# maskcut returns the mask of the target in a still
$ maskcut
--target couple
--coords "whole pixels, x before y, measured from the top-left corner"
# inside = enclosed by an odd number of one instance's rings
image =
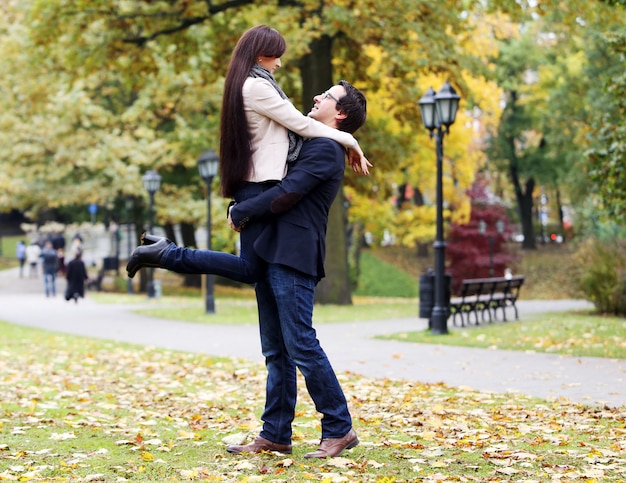
[[[325,236],[329,209],[342,183],[345,166],[345,151],[339,143],[324,136],[297,142],[297,160],[289,162],[287,174],[269,182],[253,178],[229,188],[231,166],[225,168],[226,152],[222,141],[222,187],[225,194],[234,196],[236,202],[229,211],[229,225],[241,233],[241,257],[218,252],[180,248],[168,240],[144,234],[143,244],[132,253],[127,268],[130,278],[142,267],[159,267],[183,273],[212,273],[256,285],[261,344],[267,367],[266,399],[261,433],[251,444],[228,446],[229,453],[258,453],[263,451],[292,452],[291,437],[296,401],[296,367],[302,374],[317,411],[323,414],[321,443],[317,450],[306,454],[306,458],[337,457],[343,450],[355,447],[358,443],[344,394],[330,363],[317,338],[312,319],[315,286],[324,275]],[[366,100],[363,94],[344,80],[314,98],[315,104],[307,116],[338,134],[354,133],[366,120]],[[255,127],[254,118],[265,116],[282,127],[272,112],[257,108],[266,99],[264,94],[255,102],[256,77],[249,76],[244,82],[242,91],[249,134]],[[278,92],[271,75],[280,65],[280,56],[285,50],[255,51],[255,64],[264,68],[269,76],[261,77],[260,87],[268,94]],[[240,45],[249,35],[268,35],[280,41],[276,30],[252,30],[243,35],[235,50],[229,69],[230,74]],[[359,153],[360,167],[365,173],[367,160]],[[285,140],[285,153],[293,154],[292,144]],[[228,136],[222,114],[222,136]],[[253,162],[256,147],[251,142]],[[243,172],[258,174],[260,169]]]

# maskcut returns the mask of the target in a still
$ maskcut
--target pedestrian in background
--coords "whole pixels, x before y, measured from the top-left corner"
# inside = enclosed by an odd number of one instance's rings
[[[48,240],[45,242],[43,250],[41,252],[42,265],[43,269],[45,291],[46,297],[52,296],[56,296],[56,277],[58,270],[58,258],[57,253],[53,246],[52,242]]]
[[[41,254],[41,247],[35,242],[31,242],[26,249],[26,259],[29,266],[29,278],[38,278],[38,265]]]
[[[19,262],[19,275],[21,279],[23,276],[23,271],[25,263],[26,257],[26,246],[24,240],[17,241],[16,250],[16,256]]]
[[[70,257],[74,256],[80,249],[81,253],[81,257],[82,257],[83,249],[84,249],[83,244],[83,240],[82,236],[78,233],[77,233],[72,237],[68,255]],[[67,263],[70,260],[66,260]]]
[[[84,297],[85,282],[89,279],[86,267],[82,259],[82,249],[79,248],[75,251],[73,259],[67,264],[66,271],[67,288],[65,294],[65,300],[68,301],[73,298],[76,304],[78,299]]]

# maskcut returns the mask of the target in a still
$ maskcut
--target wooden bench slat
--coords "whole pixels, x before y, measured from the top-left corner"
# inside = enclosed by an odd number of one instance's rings
[[[502,313],[502,319],[506,322],[506,308],[513,307],[515,314],[515,319],[519,318],[516,303],[519,296],[519,292],[525,280],[525,276],[515,276],[511,278],[498,277],[494,278],[469,279],[463,280],[460,296],[452,298],[450,302],[450,310],[453,317],[453,324],[457,326],[456,317],[460,318],[461,326],[465,326],[464,315],[468,325],[471,324],[471,315],[474,314],[475,325],[479,324],[478,314],[480,311],[481,321],[485,322],[485,312],[489,316],[489,320],[498,319],[496,310],[501,309]]]

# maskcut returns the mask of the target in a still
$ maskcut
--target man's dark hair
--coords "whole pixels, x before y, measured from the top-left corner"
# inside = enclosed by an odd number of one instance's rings
[[[345,88],[347,94],[340,98],[336,108],[348,116],[346,118],[338,122],[338,129],[349,133],[353,133],[361,127],[365,123],[367,114],[366,109],[367,100],[364,94],[345,80],[341,80],[337,83]]]

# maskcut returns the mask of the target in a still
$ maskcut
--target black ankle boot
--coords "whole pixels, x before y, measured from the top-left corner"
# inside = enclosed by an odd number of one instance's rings
[[[144,233],[141,238],[143,244],[136,248],[132,253],[130,257],[126,268],[129,278],[133,278],[136,273],[140,268],[145,267],[163,268],[160,262],[166,250],[173,242],[166,238],[158,237]]]

